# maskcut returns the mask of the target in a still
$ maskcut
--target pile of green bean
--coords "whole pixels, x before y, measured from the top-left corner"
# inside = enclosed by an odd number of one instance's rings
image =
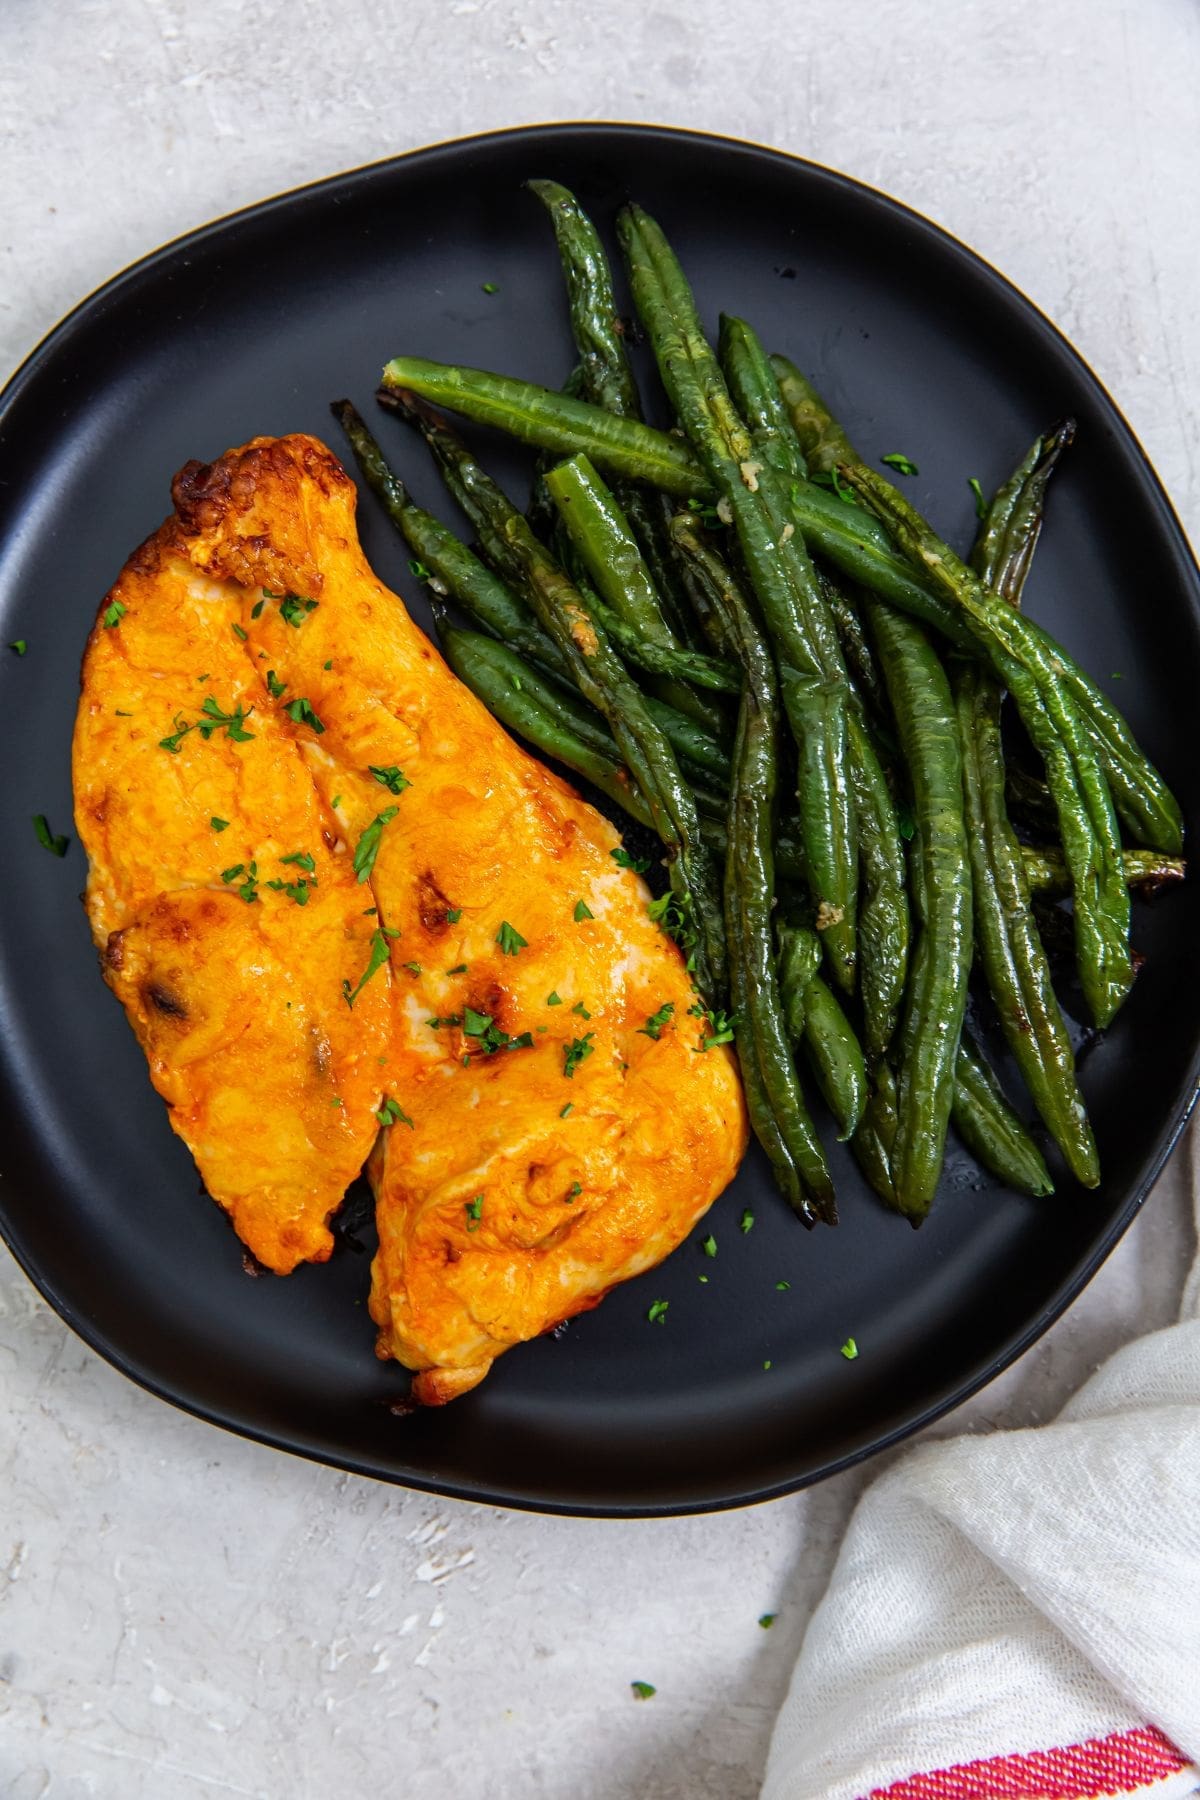
[[[1051,473],[1073,433],[1069,424],[1038,440],[987,509],[969,562],[962,561],[886,478],[866,463],[793,362],[767,353],[749,324],[724,316],[714,350],[680,266],[657,222],[632,204],[617,219],[628,282],[677,425],[667,432],[646,424],[608,261],[596,228],[566,188],[535,180],[556,236],[578,362],[559,393],[498,374],[400,356],[386,366],[378,399],[421,433],[477,540],[473,549],[413,500],[350,403],[334,406],[363,473],[411,549],[413,571],[429,584],[444,652],[457,674],[507,727],[587,781],[662,842],[669,889],[653,909],[687,955],[713,1038],[735,1042],[751,1121],[785,1195],[805,1222],[836,1219],[830,1170],[804,1094],[810,1076],[874,1190],[916,1225],[934,1200],[950,1125],[981,1164],[1010,1187],[1036,1196],[1053,1191],[1044,1155],[966,1027],[971,981],[993,1013],[1043,1128],[1077,1182],[1095,1188],[1100,1165],[1039,920],[1055,898],[1070,900],[1076,974],[1094,1025],[1107,1027],[1131,988],[1130,889],[1181,879],[1182,823],[1177,803],[1115,709],[1064,649],[1019,610]],[[531,500],[524,512],[497,485],[433,405],[504,431],[540,452]],[[1001,727],[1006,698],[1042,768],[1007,767]]]

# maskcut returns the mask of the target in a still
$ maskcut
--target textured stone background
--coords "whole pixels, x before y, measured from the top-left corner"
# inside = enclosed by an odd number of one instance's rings
[[[413,1497],[244,1444],[145,1397],[69,1336],[5,1258],[0,1278],[0,1791],[8,1799],[192,1800],[225,1794],[314,1800],[363,1788],[405,1800],[744,1800],[756,1791],[767,1737],[808,1609],[819,1594],[858,1474],[753,1512],[691,1521],[623,1524],[533,1518]],[[1200,188],[1200,14],[1191,0],[879,0],[859,9],[795,0],[788,9],[760,0],[583,8],[566,0],[342,0],[205,0],[9,0],[0,10],[0,192],[3,196],[0,364],[12,366],[80,295],[164,239],[264,194],[408,147],[493,126],[572,117],[649,119],[757,138],[829,163],[891,191],[960,234],[1019,283],[1074,338],[1129,415],[1194,535],[1200,519],[1194,405],[1200,359],[1196,195]],[[1172,1316],[1189,1243],[1181,1163],[1085,1297],[1039,1347],[951,1423],[978,1427],[1045,1417],[1108,1349]],[[631,1702],[631,1677],[657,1684],[653,1703]]]

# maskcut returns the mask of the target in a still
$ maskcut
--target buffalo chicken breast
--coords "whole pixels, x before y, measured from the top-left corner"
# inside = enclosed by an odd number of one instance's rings
[[[415,1397],[435,1404],[475,1386],[500,1352],[597,1303],[609,1288],[666,1257],[731,1179],[746,1145],[746,1119],[734,1061],[723,1045],[706,1050],[707,1025],[679,951],[649,918],[646,886],[613,856],[620,839],[605,819],[513,742],[455,676],[364,561],[354,526],[355,487],[322,444],[297,436],[259,440],[175,479],[176,516],[127,567],[92,633],[76,740],[77,820],[91,863],[87,905],[109,981],[127,1008],[178,1130],[253,1253],[279,1270],[328,1254],[327,1216],[369,1151],[379,1236],[370,1301],[380,1352],[416,1371]]]

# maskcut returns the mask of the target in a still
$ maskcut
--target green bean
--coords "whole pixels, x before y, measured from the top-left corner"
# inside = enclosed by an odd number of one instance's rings
[[[904,616],[872,600],[868,616],[887,687],[912,788],[915,823],[914,851],[917,930],[902,1028],[897,1100],[898,1122],[892,1161],[898,1208],[918,1224],[930,1208],[938,1180],[953,1093],[955,1057],[964,1014],[971,955],[971,879],[963,811],[962,760],[950,687],[940,662],[922,628]]]
[[[706,640],[715,654],[725,660],[731,659],[732,651],[727,632],[725,607],[722,598],[723,587],[730,578],[728,567],[716,548],[699,515],[690,509],[673,514],[670,525],[672,543],[687,573],[692,605]]]
[[[789,520],[774,468],[754,457],[750,435],[738,415],[716,359],[703,334],[687,281],[656,223],[632,205],[619,215],[618,234],[625,252],[635,304],[655,351],[663,383],[682,425],[717,488],[737,532],[741,553],[782,668],[790,673],[783,689],[784,706],[801,756],[800,821],[807,866],[825,949],[837,984],[852,989],[856,971],[857,852],[846,750],[844,666],[834,629],[811,566]],[[820,684],[826,684],[826,702],[819,709],[804,703]]]
[[[387,364],[382,375],[384,391],[408,393],[449,408],[476,422],[499,429],[523,442],[568,456],[583,449],[595,463],[633,480],[644,481],[682,499],[705,490],[706,483],[698,465],[685,444],[636,420],[612,415],[591,404],[512,377],[413,357],[396,357]]]
[[[1011,1106],[969,1032],[963,1032],[957,1057],[951,1121],[961,1140],[981,1165],[1015,1191],[1038,1197],[1053,1193],[1054,1187],[1040,1150]]]
[[[915,581],[911,567],[896,557],[878,520],[809,484],[795,483],[792,488],[793,516],[805,539],[838,567],[886,599],[943,632],[959,648],[990,661],[997,675],[1009,685],[1005,661],[1006,639],[1003,618],[998,639],[961,614],[954,600],[929,582],[931,568],[920,563]],[[1119,712],[1060,644],[1032,620],[1022,620],[1016,642],[1029,655],[1052,664],[1073,699],[1124,824],[1135,838],[1167,853],[1178,853],[1182,846],[1182,819],[1177,801],[1136,742]],[[804,450],[814,467],[832,472],[845,455],[857,460],[845,434],[815,391],[787,358],[771,356],[784,398]]]
[[[549,682],[539,682],[529,666],[495,639],[449,626],[438,620],[439,637],[446,659],[456,675],[508,729],[525,738],[538,751],[562,763],[585,778],[644,826],[654,826],[651,812],[611,743],[606,750],[584,740],[564,723],[558,708],[544,703]]]
[[[1131,888],[1152,892],[1161,887],[1172,885],[1185,879],[1187,865],[1183,859],[1165,856],[1153,850],[1127,849],[1122,852],[1122,865],[1126,884]],[[1026,882],[1032,895],[1057,898],[1069,897],[1071,893],[1070,875],[1060,849],[1054,848],[1037,848],[1022,844],[1021,853]]]
[[[885,776],[866,727],[856,708],[850,707],[846,718],[851,755],[849,760],[859,832],[861,887],[858,917],[859,962],[865,1048],[872,1063],[884,1055],[892,1041],[903,998],[909,962],[911,927],[904,854],[895,809]]]
[[[860,1124],[851,1142],[853,1152],[861,1170],[874,1192],[893,1210],[900,1210],[896,1192],[893,1163],[898,1126],[897,1093],[895,1076],[889,1064],[881,1059],[873,1068],[870,1089]]]
[[[804,1050],[822,1094],[839,1127],[839,1142],[851,1139],[859,1126],[867,1096],[867,1078],[862,1049],[837,999],[818,974],[822,953],[818,935],[808,928],[780,927],[780,986],[788,1032],[794,1046]]]
[[[741,684],[735,669],[683,648],[663,620],[659,599],[644,559],[621,506],[585,456],[580,455],[560,464],[546,475],[546,487],[594,588],[611,613],[606,622],[618,647],[650,672],[676,678],[658,689],[661,698],[700,719],[710,730],[721,725],[719,710],[714,722],[709,701],[700,705],[685,684],[691,682],[719,693],[739,693]]]
[[[722,313],[719,323],[718,356],[735,403],[750,432],[754,453],[773,465],[788,481],[807,479],[806,463],[780,391],[777,377],[757,336],[743,320]]]
[[[1120,864],[1120,841],[1108,786],[1059,669],[1034,643],[1028,665],[1017,656],[1003,653],[1004,677],[1030,738],[1042,757],[1059,813],[1060,829],[1074,884],[1077,955],[1081,983],[1097,1025],[1108,1025],[1132,985],[1133,973],[1129,947],[1129,901]],[[999,639],[1008,631],[1008,621],[1022,624],[1021,616],[983,585],[882,477],[862,463],[845,464],[846,479],[889,525],[899,546],[912,561],[928,568],[932,579],[958,598],[967,614]]]
[[[818,576],[837,629],[848,671],[857,691],[872,714],[878,731],[887,717],[886,688],[860,615],[842,590],[822,571],[818,571]]]
[[[774,860],[772,843],[778,737],[775,671],[769,647],[746,606],[738,608],[735,594],[727,620],[729,634],[738,643],[745,679],[740,705],[731,784],[724,894],[735,1037],[751,1120],[786,1198],[806,1224],[837,1221],[833,1188],[824,1154],[808,1113],[787,1036],[773,940]]]
[[[1076,1079],[1072,1042],[1054,991],[1050,967],[1032,914],[1024,861],[1006,810],[1000,688],[979,664],[960,665],[952,677],[964,759],[964,786],[973,883],[976,950],[1010,1050],[1040,1114],[1077,1180],[1089,1188],[1099,1185],[1099,1156]],[[1072,432],[1064,429],[1044,440],[1038,439],[1012,478],[999,491],[986,516],[972,558],[982,581],[1016,607],[1038,536],[1047,481]]]

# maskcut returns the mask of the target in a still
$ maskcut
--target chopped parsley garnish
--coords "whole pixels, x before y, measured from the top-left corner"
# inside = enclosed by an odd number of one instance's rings
[[[397,815],[399,809],[395,806],[384,809],[362,832],[353,854],[353,867],[358,883],[365,883],[371,876],[376,859],[384,827]]]
[[[613,849],[609,854],[620,867],[625,868],[637,873],[645,873],[650,867],[650,859],[633,858],[623,846]]]
[[[230,822],[213,815],[210,819],[210,827],[216,831],[221,832],[228,828]]]
[[[585,1020],[589,1020],[593,1016],[581,1001],[575,1003],[571,1009],[572,1014],[580,1016]]]
[[[764,1361],[762,1366],[764,1371],[770,1371],[773,1365],[771,1360],[769,1359]]]
[[[265,603],[265,599],[261,599],[252,607],[250,615],[253,622],[261,616],[264,609]]]
[[[576,1180],[572,1185],[565,1197],[568,1202],[578,1198],[582,1192],[582,1184]]]
[[[635,1699],[642,1701],[646,1700],[655,1695],[657,1691],[652,1684],[639,1680],[634,1680],[630,1685]]]
[[[651,1303],[646,1315],[648,1322],[653,1323],[663,1323],[669,1307],[669,1301],[661,1299]]]
[[[911,807],[906,801],[898,801],[895,806],[897,830],[904,841],[911,841],[915,833],[915,817]]]
[[[134,716],[133,712],[125,711],[121,709],[114,709],[115,716],[128,717]]]
[[[389,955],[388,939],[399,937],[400,931],[381,926],[372,933],[370,954],[366,968],[356,987],[352,990],[348,979],[343,980],[343,993],[348,1005],[352,1007],[365,986],[388,959]]]
[[[967,482],[973,494],[977,516],[981,521],[986,518],[988,510],[988,504],[979,479],[975,477],[968,477]]]
[[[654,1013],[647,1018],[644,1026],[638,1029],[638,1033],[647,1036],[656,1042],[660,1039],[664,1026],[669,1023],[674,1014],[675,1007],[673,1002],[667,1002]]]
[[[701,1248],[704,1254],[710,1258],[716,1258],[718,1251],[717,1242],[714,1235],[709,1233],[701,1243]]]
[[[314,599],[292,593],[277,593],[264,588],[262,591],[265,598],[279,601],[281,617],[290,625],[298,629],[306,615],[317,608],[318,602]]]
[[[548,1007],[561,1005],[563,1002],[561,998],[556,992],[552,992],[547,998],[546,1003]]]
[[[384,766],[368,765],[369,771],[376,781],[387,788],[393,795],[398,795],[412,784],[396,765]]]
[[[286,690],[288,684],[278,680],[274,670],[267,670],[266,681],[270,696],[274,699],[280,699]]]
[[[919,469],[904,453],[890,453],[884,455],[880,458],[881,462],[907,477],[916,477],[919,473]]]
[[[857,505],[857,499],[853,492],[842,479],[839,471],[835,468],[831,471],[815,471],[810,473],[809,479],[816,485],[834,490],[839,498],[848,504]]]
[[[852,1336],[847,1338],[846,1342],[840,1347],[840,1353],[847,1360],[854,1360],[859,1356],[858,1347],[855,1338]]]
[[[574,908],[573,917],[576,923],[594,919],[594,915],[583,899],[579,899]]]
[[[445,971],[447,976],[451,976],[467,972],[468,967],[465,963],[461,963]]]
[[[522,948],[527,947],[527,940],[506,921],[503,921],[496,936],[495,941],[498,945],[502,954],[516,956]]]
[[[179,754],[183,738],[194,729],[194,725],[182,721],[179,715],[175,715],[174,722],[176,726],[176,733],[159,740],[159,746],[172,754]]]
[[[243,627],[234,622],[231,627],[233,633],[238,640],[242,642],[247,641],[248,634]]]
[[[118,625],[127,612],[127,607],[118,600],[113,600],[105,610],[102,616],[102,623],[105,628],[112,629]]]
[[[204,716],[195,723],[202,737],[206,742],[219,728],[224,727],[227,737],[238,742],[249,741],[255,734],[244,730],[244,720],[252,714],[253,708],[246,710],[239,705],[233,713],[226,713],[212,695],[205,698],[201,709]]]
[[[585,1059],[593,1053],[595,1047],[591,1040],[595,1034],[589,1031],[584,1037],[575,1039],[565,1046],[564,1077],[573,1078],[575,1071]]]
[[[709,1035],[702,1040],[698,1048],[702,1052],[706,1052],[715,1046],[732,1042],[734,1038],[734,1030],[732,1021],[726,1013],[720,1010],[703,1012],[709,1028]]]
[[[700,1284],[709,1285],[709,1276],[702,1274],[697,1277]]]
[[[699,497],[692,497],[687,502],[688,510],[696,515],[704,526],[710,529],[716,529],[722,522],[715,504],[703,502]]]
[[[258,898],[257,888],[258,878],[256,861],[251,861],[247,866],[240,863],[220,872],[223,884],[229,885],[243,877],[236,890],[240,898],[248,904],[256,902]]]
[[[35,815],[32,820],[38,842],[49,852],[60,858],[64,856],[69,844],[69,837],[64,835],[60,836],[52,834],[45,815]]]
[[[286,706],[284,710],[296,724],[308,724],[317,735],[322,735],[325,730],[324,725],[315,712],[309,700],[305,697],[298,697]]]
[[[765,1630],[770,1629],[777,1617],[777,1614],[771,1613],[765,1613],[758,1618],[758,1625]]]
[[[331,801],[331,809],[337,809],[340,805],[341,797],[340,794],[333,797]]]
[[[426,1022],[429,1028],[436,1030],[444,1028],[461,1026],[463,1021],[460,1013],[429,1018]]]
[[[481,1192],[463,1205],[467,1216],[467,1232],[476,1232],[481,1221],[484,1196]]]
[[[410,559],[408,565],[410,574],[417,580],[426,581],[431,580],[431,571],[420,559]]]
[[[511,1036],[496,1026],[491,1015],[482,1014],[467,1005],[462,1016],[462,1027],[464,1035],[477,1041],[477,1049],[484,1054],[493,1054],[502,1050],[513,1050],[533,1047],[532,1033],[527,1031],[517,1036]]]
[[[296,865],[310,875],[315,877],[316,869],[315,859],[310,852],[296,852],[280,857],[280,862],[285,865]]]
[[[498,284],[489,281],[481,284],[481,288],[485,295],[491,296],[495,294],[499,291]]]
[[[462,918],[462,908],[451,908],[447,910],[446,917],[447,922],[451,924],[457,924]]]
[[[755,1222],[754,1214],[747,1207],[742,1214],[739,1223],[739,1227],[743,1234],[748,1234],[753,1227]]]
[[[332,659],[327,659],[322,666],[325,671],[331,671],[333,666]]]
[[[422,966],[414,961],[409,961],[401,965],[415,976],[419,976],[422,972]]]
[[[415,1123],[404,1111],[398,1102],[393,1098],[385,1097],[376,1115],[379,1122],[382,1126],[389,1126],[395,1123],[403,1123],[415,1130]]]
[[[18,656],[25,656],[27,649],[27,641],[23,639],[11,641],[8,647],[12,652]]]
[[[776,1288],[776,1291],[789,1291],[791,1284],[785,1280],[781,1280],[775,1284]]]
[[[698,934],[692,914],[690,896],[667,890],[662,896],[650,902],[647,908],[647,916],[655,923],[683,949],[687,958],[687,968],[691,969],[694,962],[694,953],[698,940]]]
[[[281,879],[274,879],[267,882],[268,889],[283,892],[298,905],[306,905],[311,891],[316,884],[302,877],[294,882],[286,882]]]
[[[560,1119],[564,1119],[570,1114],[573,1109],[573,1102],[568,1102],[560,1109]]]

